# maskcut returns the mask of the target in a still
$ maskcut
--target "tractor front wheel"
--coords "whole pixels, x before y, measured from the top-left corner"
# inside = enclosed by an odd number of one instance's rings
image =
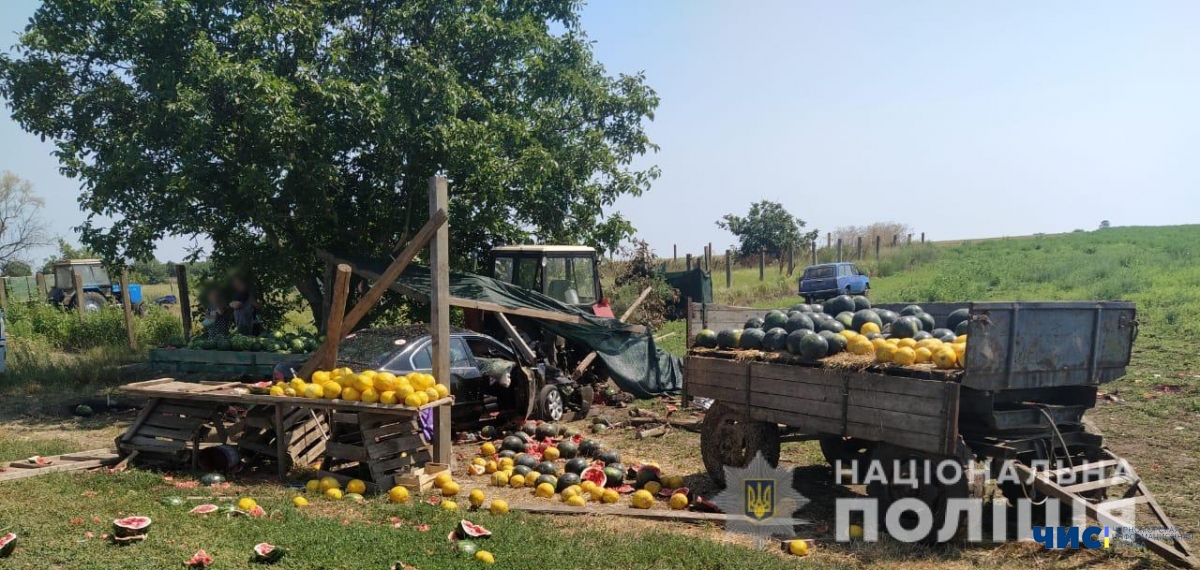
[[[91,292],[84,293],[83,304],[84,311],[93,312],[97,312],[102,310],[107,301],[101,293]]]

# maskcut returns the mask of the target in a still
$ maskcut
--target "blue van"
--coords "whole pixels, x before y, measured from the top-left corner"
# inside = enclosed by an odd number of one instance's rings
[[[844,294],[855,295],[867,295],[870,289],[869,278],[866,274],[859,270],[854,263],[846,262],[813,265],[806,268],[800,280],[799,287],[799,295],[805,298],[806,302],[810,303]]]

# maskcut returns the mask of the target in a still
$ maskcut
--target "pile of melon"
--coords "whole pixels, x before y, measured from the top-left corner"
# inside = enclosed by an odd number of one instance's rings
[[[787,310],[772,310],[761,318],[755,317],[748,320],[741,329],[702,330],[695,337],[693,347],[702,349],[747,350],[784,353],[806,360],[815,361],[845,352],[855,355],[873,357],[876,362],[906,366],[928,364],[942,369],[961,368],[965,365],[969,311],[964,308],[950,313],[940,328],[932,316],[917,305],[908,305],[898,313],[885,309],[872,308],[867,297],[843,295],[828,300],[822,305],[797,304]]]

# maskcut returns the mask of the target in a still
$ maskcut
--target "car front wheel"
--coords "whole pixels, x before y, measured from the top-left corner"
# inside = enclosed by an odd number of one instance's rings
[[[565,408],[565,402],[561,391],[555,386],[547,386],[541,389],[539,397],[540,410],[544,420],[554,421],[557,422],[562,418]]]

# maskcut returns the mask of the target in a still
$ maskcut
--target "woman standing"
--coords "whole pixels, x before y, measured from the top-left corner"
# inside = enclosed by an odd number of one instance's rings
[[[255,290],[248,280],[239,275],[235,275],[231,280],[231,299],[229,306],[233,313],[233,320],[238,334],[250,336],[258,336],[261,332],[261,322],[258,317],[258,301]]]

